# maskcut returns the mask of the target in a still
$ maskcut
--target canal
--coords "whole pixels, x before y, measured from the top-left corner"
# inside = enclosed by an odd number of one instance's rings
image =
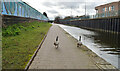
[[[88,30],[80,28],[63,25],[59,24],[58,25],[71,35],[76,39],[78,40],[78,37],[81,36],[82,38],[82,40],[81,40],[83,44],[84,45],[88,47],[88,48],[94,52],[99,56],[104,59],[111,64],[117,68],[119,68],[120,70],[119,62],[120,64],[120,39],[119,41],[120,37],[118,34],[116,34],[103,32]]]

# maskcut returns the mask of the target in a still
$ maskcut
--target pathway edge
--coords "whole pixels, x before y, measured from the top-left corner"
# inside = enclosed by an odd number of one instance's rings
[[[46,33],[44,37],[38,46],[36,50],[31,58],[27,64],[24,70],[27,71],[29,68],[34,59],[42,45],[45,39],[46,38],[49,31],[52,26],[51,26],[48,31],[47,34]]]

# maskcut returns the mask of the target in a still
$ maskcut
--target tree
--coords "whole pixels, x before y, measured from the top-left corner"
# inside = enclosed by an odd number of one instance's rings
[[[67,16],[63,19],[72,19],[74,17],[68,16]]]
[[[60,17],[61,16],[56,16],[54,21],[55,23],[59,23]]]
[[[48,18],[47,13],[46,12],[42,12],[44,13],[42,14]]]

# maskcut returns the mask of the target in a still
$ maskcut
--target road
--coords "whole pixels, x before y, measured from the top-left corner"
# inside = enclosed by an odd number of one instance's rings
[[[88,54],[84,51],[79,48],[76,47],[76,45],[77,41],[63,30],[63,29],[56,25],[53,25],[50,29],[46,38],[40,49],[37,54],[34,60],[29,68],[30,69],[98,69],[98,68],[91,60]],[[58,49],[55,48],[53,44],[55,39],[58,34],[59,38],[59,42],[60,46]]]

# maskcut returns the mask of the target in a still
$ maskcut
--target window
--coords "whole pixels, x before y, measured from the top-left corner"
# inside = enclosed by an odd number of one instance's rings
[[[111,10],[113,11],[114,10],[114,6],[111,6]]]
[[[96,13],[98,13],[98,10],[96,10]]]
[[[108,8],[106,6],[105,11],[108,11]]]
[[[105,12],[105,8],[103,8],[102,11]]]
[[[109,8],[109,11],[111,11],[111,5]]]

